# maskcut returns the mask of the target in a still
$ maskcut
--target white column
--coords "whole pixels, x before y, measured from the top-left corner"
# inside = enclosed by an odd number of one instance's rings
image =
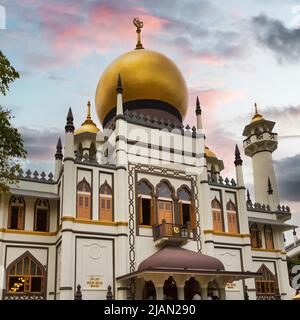
[[[265,151],[255,153],[252,158],[253,169],[254,183],[255,197],[255,201],[264,204],[268,204],[269,200],[269,196],[267,191],[268,189],[268,177],[269,177],[272,185],[273,191],[273,200],[270,204],[272,210],[276,210],[279,203],[279,198],[278,194],[277,181],[273,165],[273,161],[271,152]]]
[[[59,287],[60,293],[60,300],[74,300],[74,269],[75,265],[74,248],[74,238],[72,232],[68,231],[69,232],[63,232],[62,235],[61,261],[61,274],[60,289]],[[78,284],[75,284],[75,288],[76,286]],[[84,284],[79,284],[82,286]]]

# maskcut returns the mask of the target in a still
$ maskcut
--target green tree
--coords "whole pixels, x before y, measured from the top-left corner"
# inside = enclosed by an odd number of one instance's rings
[[[20,164],[17,162],[22,158],[26,158],[26,152],[23,145],[23,141],[21,135],[16,128],[12,127],[11,120],[13,117],[10,110],[6,110],[0,106],[0,192],[9,192],[9,185],[18,181],[17,177],[21,170]],[[10,64],[10,63],[0,50],[0,91],[4,96],[9,90],[9,84],[19,77],[18,73]]]
[[[0,49],[0,90],[3,95],[7,95],[6,94],[9,90],[9,84],[16,80],[16,79],[20,77],[18,72],[12,67],[9,61],[2,52]]]

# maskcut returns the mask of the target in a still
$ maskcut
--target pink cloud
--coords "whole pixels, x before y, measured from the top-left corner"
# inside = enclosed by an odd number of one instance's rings
[[[196,97],[198,96],[202,105],[204,110],[211,110],[208,112],[204,112],[203,117],[206,123],[209,123],[214,120],[215,115],[213,111],[217,106],[224,105],[231,102],[244,96],[244,93],[240,91],[228,89],[206,89],[204,90],[200,88],[196,87],[191,87],[193,88],[189,88],[189,105],[188,112],[184,121],[192,124],[196,122],[195,117],[195,107]]]
[[[201,53],[196,59],[199,63],[207,65],[218,66],[223,66],[226,62],[227,61],[223,58],[225,57],[220,57],[214,54],[210,53]]]
[[[137,39],[136,38],[135,28],[132,22],[133,17],[137,16],[144,21],[145,26],[142,33],[142,42],[146,43],[150,39],[156,35],[169,21],[153,16],[144,9],[139,7],[129,7],[129,11],[125,11],[120,8],[104,4],[98,4],[91,7],[86,11],[82,11],[82,7],[76,4],[71,6],[62,4],[58,6],[48,4],[40,7],[39,12],[40,17],[44,26],[44,32],[47,34],[49,43],[49,52],[53,51],[53,55],[57,58],[57,66],[64,64],[77,62],[93,52],[104,53],[118,48],[122,45],[127,47],[130,42],[133,50]],[[49,67],[49,63],[45,63],[45,68]]]

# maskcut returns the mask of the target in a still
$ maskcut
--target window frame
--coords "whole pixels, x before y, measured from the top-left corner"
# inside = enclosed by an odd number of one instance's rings
[[[9,266],[5,270],[6,278],[5,295],[23,296],[21,295],[30,296],[32,295],[37,296],[41,296],[46,297],[47,287],[47,271],[43,265],[28,251],[24,253],[9,264]],[[28,287],[29,285],[29,290],[25,288],[24,284],[24,290],[19,292],[15,292],[11,291],[9,287],[11,278],[23,278],[24,282]],[[41,291],[31,291],[32,285],[32,278],[41,278]],[[26,274],[24,271],[24,263],[25,259],[28,259],[28,271]],[[17,274],[17,267],[21,262],[22,264],[21,274]],[[35,274],[31,274],[31,270],[32,262],[35,266]],[[40,276],[37,272],[38,267],[41,272]],[[14,274],[11,273],[14,267]]]
[[[81,181],[77,183],[76,194],[76,217],[77,219],[88,220],[92,220],[92,191],[91,184],[87,181],[85,177],[81,180]],[[83,217],[79,212],[79,208],[84,211],[88,209],[88,213],[87,217]],[[86,196],[89,199],[87,208],[86,205],[85,207],[86,202]],[[80,197],[82,197],[82,206],[79,204],[80,200]]]
[[[12,195],[9,202],[8,211],[7,224],[7,228],[13,230],[25,230],[25,206],[26,204],[24,199],[22,196]],[[22,214],[21,223],[21,227],[16,229],[15,228],[11,228],[11,221],[12,207],[16,207],[20,208],[18,209],[19,211],[21,207],[22,209],[22,211],[21,216]],[[20,204],[21,205],[16,204],[12,204],[14,200],[19,202]],[[18,226],[19,224],[19,216],[18,218]],[[20,214],[18,210],[18,215]],[[23,203],[20,203],[21,202]]]
[[[98,196],[99,200],[98,217],[99,221],[113,222],[114,220],[114,203],[113,190],[112,188],[108,183],[106,179],[105,181],[99,188],[99,194]],[[109,214],[110,218],[108,219],[103,219],[101,216],[101,212],[102,210],[102,215],[104,210],[105,214]],[[104,189],[109,191],[109,193],[103,193]],[[110,203],[110,208],[108,208],[108,200]],[[104,207],[102,206],[103,202],[103,200],[105,205]]]
[[[224,218],[222,205],[221,200],[220,202],[216,197],[216,195],[213,200],[211,202],[211,210],[213,226],[213,231],[216,232],[224,232],[225,228],[224,227]],[[217,215],[220,217],[221,223],[220,221],[221,226],[221,230],[217,230],[215,227],[214,221],[217,221],[217,219],[214,219],[214,216]],[[218,204],[218,208],[214,207],[213,204],[216,203]]]
[[[37,232],[49,232],[50,224],[50,204],[48,199],[42,198],[38,198],[35,203],[34,210],[34,231]],[[37,211],[38,209],[47,210],[46,220],[47,220],[46,226],[46,230],[44,231],[37,230]],[[40,206],[38,205],[39,201],[45,201],[47,205],[46,204],[46,209],[44,206]]]

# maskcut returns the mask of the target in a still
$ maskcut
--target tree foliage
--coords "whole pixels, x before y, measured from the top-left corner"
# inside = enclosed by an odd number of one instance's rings
[[[26,158],[26,152],[23,145],[23,141],[20,133],[19,133],[17,128],[12,127],[11,123],[12,115],[10,110],[7,110],[0,106],[0,192],[9,192],[9,185],[17,182],[17,177],[21,170],[20,165],[18,162],[20,158]],[[18,73],[10,64],[8,60],[0,50],[0,91],[5,96],[9,89],[9,84],[19,77]]]
[[[6,94],[9,90],[9,84],[16,80],[18,77],[19,79],[19,74],[11,65],[9,61],[2,52],[0,49],[0,90],[3,95],[7,95]]]
[[[8,185],[13,183],[17,181],[17,176],[21,171],[20,165],[18,162],[18,158],[26,158],[26,152],[23,145],[23,141],[20,134],[17,129],[11,126],[11,120],[12,118],[11,111],[5,110],[0,106],[0,192],[8,192],[9,190]]]

